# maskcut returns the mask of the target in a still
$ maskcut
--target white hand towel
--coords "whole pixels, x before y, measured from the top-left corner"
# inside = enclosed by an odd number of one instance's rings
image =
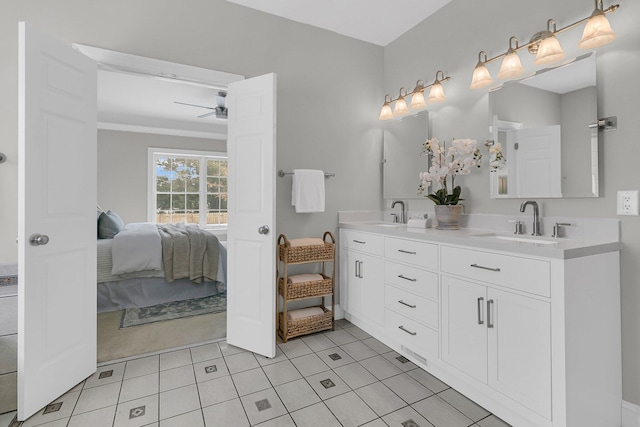
[[[324,172],[320,170],[300,169],[293,170],[292,191],[292,206],[295,206],[296,212],[299,213],[324,212],[325,208],[325,193]]]

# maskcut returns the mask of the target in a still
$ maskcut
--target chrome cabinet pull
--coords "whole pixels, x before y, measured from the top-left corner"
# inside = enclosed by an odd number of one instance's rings
[[[363,278],[363,262],[361,261],[359,261],[359,276],[358,276],[359,278]]]
[[[493,322],[491,318],[491,308],[495,300],[491,299],[487,301],[487,328],[494,328],[494,326]]]
[[[471,264],[470,267],[482,269],[496,272],[500,272],[502,270],[499,268],[495,268],[483,266],[476,264]]]
[[[418,252],[412,251],[408,251],[400,249],[397,251],[403,253],[407,254],[416,255],[417,253]]]
[[[406,280],[410,281],[415,282],[418,280],[414,278],[410,278],[405,276],[401,274],[399,275],[398,276],[398,277],[403,279]]]
[[[357,260],[355,260],[355,277],[359,278],[359,261]]]
[[[484,324],[484,320],[482,318],[482,307],[484,299],[483,297],[479,297],[478,299],[477,297],[477,306],[478,320],[478,324],[480,325]]]
[[[354,238],[353,242],[361,244],[366,244],[366,243],[365,241],[355,240]]]
[[[413,336],[417,335],[417,332],[413,332],[406,329],[401,325],[401,326],[398,327],[398,328],[407,333]]]
[[[408,307],[412,308],[416,308],[416,305],[412,305],[405,302],[401,300],[400,300],[397,302]]]

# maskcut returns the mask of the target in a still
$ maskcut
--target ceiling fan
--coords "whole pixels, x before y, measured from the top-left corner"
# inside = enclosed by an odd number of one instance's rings
[[[227,119],[228,115],[228,111],[225,100],[227,93],[223,91],[219,91],[216,97],[216,106],[214,107],[200,105],[175,101],[173,102],[176,104],[191,106],[195,107],[204,108],[212,111],[200,115],[196,118],[205,118],[214,115],[219,119]]]

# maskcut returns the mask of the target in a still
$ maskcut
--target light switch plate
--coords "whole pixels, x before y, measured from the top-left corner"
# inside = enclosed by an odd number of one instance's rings
[[[638,190],[629,190],[625,191],[617,191],[617,215],[633,215],[637,216],[639,214],[638,209]]]

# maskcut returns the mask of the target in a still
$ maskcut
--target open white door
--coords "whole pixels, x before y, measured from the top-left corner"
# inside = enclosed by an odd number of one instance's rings
[[[560,143],[561,133],[561,125],[552,125],[533,128],[528,128],[515,131],[515,137],[517,197],[562,197],[561,186],[562,179],[561,174],[561,147]]]
[[[227,147],[228,155],[228,231],[227,342],[234,345],[268,357],[275,357],[275,317],[276,287],[275,248],[276,244],[275,217],[276,140],[275,136],[276,114],[276,74],[269,74],[229,84],[227,100],[229,110]]]
[[[97,67],[93,61],[68,46],[53,40],[21,22],[19,26],[19,221],[18,240],[19,255],[18,316],[18,420],[24,420],[93,373],[96,368],[96,217],[95,211],[97,182],[96,111],[96,85]]]

